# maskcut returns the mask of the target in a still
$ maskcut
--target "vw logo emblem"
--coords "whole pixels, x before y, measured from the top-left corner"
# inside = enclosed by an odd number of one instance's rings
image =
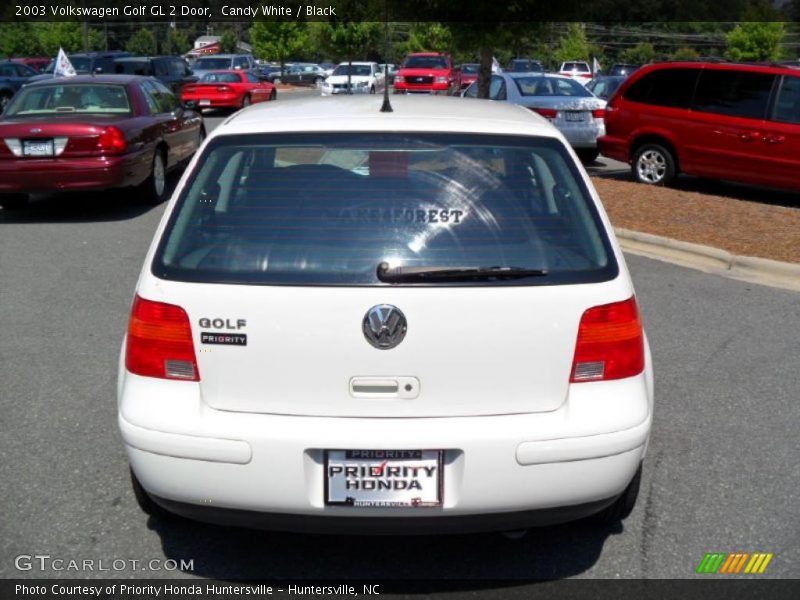
[[[405,337],[407,330],[407,323],[405,315],[396,306],[385,304],[374,306],[368,310],[363,320],[362,329],[365,337],[372,346],[379,349],[390,349],[396,347]]]

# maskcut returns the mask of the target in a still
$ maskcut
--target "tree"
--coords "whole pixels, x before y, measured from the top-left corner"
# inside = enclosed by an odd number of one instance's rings
[[[41,51],[46,55],[55,56],[61,47],[68,53],[81,51],[83,47],[81,24],[77,22],[39,22],[31,24],[32,32],[38,39]],[[89,50],[104,48],[104,41],[102,33],[94,29],[89,29]]]
[[[305,22],[287,21],[256,21],[249,31],[255,55],[260,58],[280,63],[282,75],[285,62],[305,47],[307,36],[307,26]]]
[[[220,53],[234,53],[237,51],[238,43],[237,37],[233,30],[229,28],[224,31],[219,41],[220,49]]]
[[[192,49],[192,45],[185,33],[177,28],[170,28],[164,43],[163,50],[164,54],[184,54]]]
[[[726,37],[727,43],[726,58],[736,61],[773,61],[780,58],[781,44],[785,34],[785,25],[781,22],[751,22],[739,23]]]
[[[673,52],[670,58],[674,61],[689,61],[698,59],[701,55],[694,48],[688,47],[682,47]]]
[[[141,55],[149,55],[156,54],[156,40],[154,35],[151,30],[143,28],[140,29],[130,37],[126,44],[126,50],[132,54]]]
[[[588,60],[592,52],[583,27],[578,23],[569,23],[567,27],[567,32],[561,39],[554,53],[554,57],[557,63],[575,60]]]
[[[623,62],[635,64],[647,64],[654,61],[657,57],[656,51],[653,45],[648,42],[640,42],[635,46],[626,50],[620,55]]]
[[[35,56],[41,53],[41,49],[38,39],[29,23],[25,22],[19,22],[17,23],[4,23],[0,24],[0,56],[6,56],[10,57],[21,56]]]
[[[447,53],[452,52],[453,46],[453,37],[452,30],[445,24],[437,22],[420,22],[412,25],[409,32],[409,38],[404,47],[406,53],[426,51]]]

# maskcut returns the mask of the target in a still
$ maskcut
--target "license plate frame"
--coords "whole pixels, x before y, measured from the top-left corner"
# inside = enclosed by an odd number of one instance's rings
[[[35,158],[38,157],[51,157],[55,155],[54,148],[54,142],[51,138],[46,140],[23,140],[23,156]]]
[[[576,123],[585,122],[584,113],[583,111],[564,111],[564,115],[565,121],[570,122]]]
[[[325,506],[339,506],[359,508],[435,508],[443,506],[444,494],[444,450],[376,450],[326,449],[323,454],[323,471],[324,502]],[[357,481],[361,485],[373,483],[377,488],[349,490],[345,486],[348,481]],[[357,467],[358,474],[339,472],[332,474],[331,467]],[[420,487],[414,487],[411,481],[417,481]],[[376,468],[381,468],[380,476],[376,474]],[[432,477],[428,469],[434,467]],[[416,475],[411,470],[417,468]],[[396,488],[403,485],[411,487]]]

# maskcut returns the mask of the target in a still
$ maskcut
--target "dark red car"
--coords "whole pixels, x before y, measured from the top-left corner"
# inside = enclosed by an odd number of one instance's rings
[[[127,75],[87,75],[44,80],[26,85],[15,96],[0,119],[0,204],[8,208],[25,204],[28,193],[39,192],[98,190],[139,186],[138,198],[148,203],[159,203],[167,197],[166,172],[192,157],[205,136],[202,118],[197,112],[184,109],[176,96],[160,82],[151,78]]]
[[[238,70],[222,70],[209,72],[202,76],[198,82],[185,85],[182,90],[182,99],[185,104],[191,102],[198,108],[242,108],[254,103],[272,100],[276,100],[277,94],[274,84],[261,80],[251,72]]]
[[[634,72],[619,88],[609,101],[605,113],[606,135],[598,139],[601,154],[630,164],[635,178],[640,182],[652,184],[669,184],[679,173],[764,186],[800,190],[800,69],[791,66],[725,63],[677,62],[648,65]]]
[[[24,57],[22,58],[12,58],[10,62],[15,62],[23,64],[30,67],[39,73],[43,73],[51,63],[53,59],[50,57]]]
[[[460,89],[465,89],[474,82],[478,80],[480,64],[475,63],[466,63],[461,65],[461,78]]]
[[[394,93],[415,93],[453,95],[459,92],[461,85],[461,70],[454,65],[452,57],[448,54],[425,52],[408,54],[394,79]]]

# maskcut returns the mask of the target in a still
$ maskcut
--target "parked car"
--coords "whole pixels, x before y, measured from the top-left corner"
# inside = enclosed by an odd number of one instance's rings
[[[586,89],[590,91],[596,96],[605,100],[608,100],[626,78],[626,76],[597,76],[588,83],[586,85]]]
[[[582,61],[568,61],[562,63],[559,72],[560,75],[574,79],[585,85],[587,83],[591,80],[593,75],[589,63]]]
[[[606,101],[596,97],[582,85],[572,79],[553,74],[521,73],[505,73],[493,74],[490,86],[490,100],[506,101],[526,107],[546,118],[558,129],[562,132],[583,162],[592,162],[599,154],[597,138],[605,134],[604,115]],[[468,98],[477,98],[477,82],[466,89],[463,95]]]
[[[439,95],[453,95],[461,89],[461,72],[454,63],[452,57],[448,54],[424,52],[408,54],[395,77],[394,84],[394,93],[398,94],[411,93],[419,93]]]
[[[0,204],[9,209],[26,204],[28,193],[39,192],[101,190],[138,186],[138,199],[157,204],[167,197],[166,172],[191,157],[205,136],[200,114],[182,108],[179,101],[165,86],[155,79],[129,75],[97,75],[52,79],[28,84],[12,99],[0,121]]]
[[[154,77],[160,81],[176,94],[180,94],[184,85],[198,80],[185,60],[178,56],[157,56],[153,57],[128,57],[115,59],[113,72],[119,74],[131,74]]]
[[[461,65],[461,88],[462,90],[466,88],[478,79],[480,65],[477,63],[465,63]]]
[[[172,512],[207,521],[275,529],[408,534],[516,529],[592,516],[600,522],[617,523],[634,509],[653,415],[652,363],[625,260],[593,186],[560,133],[537,116],[505,103],[479,103],[450,98],[396,97],[392,113],[379,112],[382,100],[365,95],[338,102],[322,98],[251,108],[217,126],[174,194],[141,268],[119,364],[118,423],[139,505],[156,519]]]
[[[538,60],[523,58],[517,58],[510,61],[505,69],[505,72],[515,72],[519,73],[534,72],[544,72],[543,64]]]
[[[789,66],[725,63],[676,62],[647,65],[631,75],[612,98],[606,113],[606,135],[599,140],[603,155],[631,164],[633,175],[640,182],[652,184],[669,184],[681,173],[709,178],[796,190],[800,189],[800,70]]]
[[[280,83],[281,70],[281,66],[274,66],[270,65],[261,67],[258,71],[258,75],[262,80],[267,81],[274,84],[278,82],[275,81],[277,78]]]
[[[9,61],[4,62],[0,62],[0,114],[4,111],[14,94],[27,82],[38,73],[35,70],[23,64]]]
[[[387,64],[383,63],[378,64],[381,74],[388,70],[388,76],[387,83],[391,86],[394,82],[395,77],[398,71],[397,65],[391,63]],[[385,68],[388,67],[388,69]]]
[[[208,108],[243,108],[255,103],[273,100],[277,99],[277,92],[274,85],[261,79],[249,71],[241,71],[229,70],[227,71],[212,71],[205,74],[198,82],[189,84],[184,87],[182,93],[182,100],[185,105],[191,103],[199,109]]]
[[[620,63],[616,63],[612,65],[607,74],[609,76],[620,76],[627,77],[635,71],[639,69],[642,65],[638,64]]]
[[[324,81],[327,76],[326,72],[318,65],[310,63],[296,63],[285,66],[282,74],[279,72],[271,78],[274,83],[294,84],[309,84],[318,85]]]
[[[38,73],[43,73],[51,63],[52,59],[49,57],[43,56],[45,57],[32,57],[12,58],[11,61],[23,64],[31,68]]]
[[[229,70],[258,70],[258,66],[253,56],[249,54],[215,54],[198,58],[192,66],[192,72],[198,79],[210,71]]]
[[[77,74],[114,74],[115,59],[131,56],[129,52],[118,52],[100,52],[78,53],[67,55],[70,61]],[[55,62],[54,58],[44,71],[29,81],[33,82],[54,78]]]
[[[333,63],[325,62],[323,63],[319,63],[319,67],[325,72],[326,76],[330,76],[333,72],[337,65]]]
[[[383,91],[386,84],[384,74],[376,62],[343,62],[338,65],[331,76],[321,84],[321,95],[325,96],[348,93],[348,79],[352,89],[353,94],[373,94]]]

